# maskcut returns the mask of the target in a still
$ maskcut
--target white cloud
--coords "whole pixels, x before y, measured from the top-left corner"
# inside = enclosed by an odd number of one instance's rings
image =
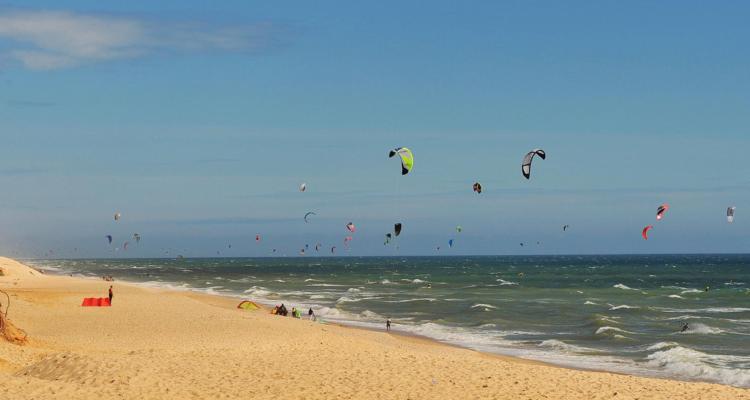
[[[230,51],[240,51],[256,49],[265,45],[269,35],[270,25],[254,25],[216,29],[194,24],[155,24],[144,20],[109,16],[77,14],[67,12],[37,11],[0,13],[0,43],[4,42],[2,56],[19,62],[31,69],[55,69],[111,60],[139,57],[161,51],[174,51],[187,52],[213,50]]]

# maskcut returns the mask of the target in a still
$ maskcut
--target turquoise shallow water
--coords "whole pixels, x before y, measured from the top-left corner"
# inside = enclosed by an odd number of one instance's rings
[[[381,329],[387,316],[393,320],[395,329],[475,349],[530,358],[570,366],[691,380],[704,380],[750,388],[750,255],[646,255],[642,256],[569,256],[278,258],[37,260],[28,263],[50,271],[88,276],[111,275],[120,280],[246,298],[268,304],[313,308],[322,319]],[[683,323],[688,323],[688,330],[680,332]]]

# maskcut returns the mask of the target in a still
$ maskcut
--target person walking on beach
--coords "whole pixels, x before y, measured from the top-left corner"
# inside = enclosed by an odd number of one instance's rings
[[[386,322],[386,327],[387,331],[390,331],[391,329],[391,321],[389,317]]]
[[[317,320],[316,319],[314,312],[312,308],[310,308],[308,312],[309,319],[313,321]]]
[[[108,294],[110,306],[112,304],[113,294],[113,286],[110,286],[109,289]]]

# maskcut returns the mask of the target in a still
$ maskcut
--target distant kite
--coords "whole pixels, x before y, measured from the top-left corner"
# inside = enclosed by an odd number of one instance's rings
[[[525,178],[528,179],[530,178],[531,170],[531,166],[534,156],[539,156],[542,160],[546,159],[546,153],[541,149],[534,149],[527,153],[524,158],[522,164],[522,173]]]
[[[569,225],[565,224],[567,225],[563,225],[563,231],[565,232],[569,227]]]
[[[736,207],[732,206],[727,208],[727,219],[728,223],[733,223],[734,219],[734,216]]]
[[[402,228],[402,224],[401,223],[397,223],[395,224],[394,225],[394,230],[395,236],[399,236],[401,232]]]
[[[121,213],[117,212],[114,215],[114,219],[115,221],[119,221],[121,217]]]
[[[413,166],[414,160],[413,154],[411,150],[405,147],[399,147],[389,152],[389,158],[391,158],[398,154],[401,160],[402,171],[402,175],[408,174],[411,170]]]
[[[110,235],[106,235],[105,237],[107,238],[109,244],[111,244],[113,239],[114,238]]]
[[[304,216],[303,218],[305,222],[305,223],[309,223],[308,218],[308,216],[314,215],[318,215],[314,212],[307,212]]]
[[[448,242],[450,248],[454,247],[453,246],[454,240],[452,239],[451,238]]]
[[[657,208],[656,220],[661,220],[665,214],[669,209],[670,208],[668,204],[665,203],[661,205]]]
[[[258,234],[257,234],[255,239],[257,243],[258,242],[261,240],[261,236]]]
[[[481,194],[482,192],[482,186],[479,182],[475,182],[472,187],[474,192],[478,193],[476,194]]]
[[[356,232],[356,228],[354,224],[351,222],[350,222],[346,224],[346,229],[351,232],[354,233]]]
[[[642,229],[642,236],[644,240],[648,240],[648,232],[654,227],[651,225],[649,225]]]
[[[299,187],[299,191],[301,192],[305,192],[307,187],[306,184],[307,183],[302,183]]]

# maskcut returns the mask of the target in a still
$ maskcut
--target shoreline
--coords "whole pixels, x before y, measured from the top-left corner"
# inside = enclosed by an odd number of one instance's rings
[[[183,378],[161,372],[175,362],[186,368],[185,375],[202,387],[206,381],[216,383],[228,398],[249,398],[288,397],[321,398],[364,397],[368,394],[385,392],[382,398],[519,398],[593,398],[608,390],[619,393],[618,398],[669,398],[673,390],[692,393],[695,398],[750,398],[750,390],[712,383],[635,376],[613,372],[572,368],[510,356],[479,351],[406,332],[391,332],[331,322],[319,324],[301,319],[277,318],[264,309],[258,312],[243,312],[235,308],[239,298],[190,290],[145,287],[136,282],[110,281],[49,274],[19,275],[13,274],[0,277],[0,288],[15,295],[9,318],[29,335],[31,344],[20,347],[0,342],[0,392],[22,397],[52,390],[59,395],[91,399],[85,382],[99,383],[92,388],[130,397],[205,398],[217,393],[205,388],[193,388],[204,397],[189,395],[178,387]],[[237,387],[246,384],[240,377],[221,385],[201,375],[208,367],[219,368],[233,363],[265,375],[247,397]],[[115,285],[114,307],[99,310],[80,307],[79,296],[97,290],[102,296],[109,285]],[[146,363],[160,366],[146,384],[139,384],[138,389],[115,385],[123,374],[132,382]],[[272,370],[291,370],[312,379],[315,391],[306,386],[289,388],[290,381],[283,375],[268,378]],[[94,367],[110,380],[87,377],[78,364]],[[13,260],[0,258],[0,268]],[[67,373],[68,368],[77,371],[74,377]],[[322,375],[333,377],[322,381],[316,378]],[[164,302],[163,309],[151,305]],[[258,352],[257,346],[271,352]],[[169,382],[165,389],[158,382]],[[352,374],[357,376],[356,380],[347,379]],[[35,389],[28,393],[23,387]],[[246,347],[247,340],[255,345]],[[118,357],[106,357],[114,352]],[[258,368],[253,362],[266,366]]]
[[[495,351],[471,347],[471,345],[447,341],[410,331],[396,328],[388,332],[384,329],[366,325],[360,321],[343,319],[328,319],[324,316],[319,316],[318,321],[330,326],[394,335],[405,340],[411,339],[425,341],[435,345],[448,346],[454,348],[470,351],[483,356],[492,357],[504,360],[588,372],[596,372],[680,382],[717,384],[744,389],[750,389],[750,387],[737,386],[712,380],[692,377],[681,377],[650,370],[609,369],[605,366],[588,366],[577,364],[574,355],[572,360],[552,360],[536,359],[533,355],[526,357],[517,353],[530,350],[521,348],[505,348],[507,352],[501,350]],[[288,299],[271,301],[267,299],[259,299],[239,293],[223,293],[212,291],[208,288],[179,287],[170,282],[120,280],[116,282],[138,288],[194,294],[201,296],[215,297],[223,299],[250,300],[257,303],[269,314],[274,304],[288,303],[294,306]],[[110,284],[114,282],[104,281],[98,277],[79,274],[75,276],[69,275],[63,271],[53,268],[48,270],[50,276],[56,276],[67,278],[88,280]],[[45,269],[37,269],[41,274],[46,274]],[[300,320],[308,320],[304,314]]]

